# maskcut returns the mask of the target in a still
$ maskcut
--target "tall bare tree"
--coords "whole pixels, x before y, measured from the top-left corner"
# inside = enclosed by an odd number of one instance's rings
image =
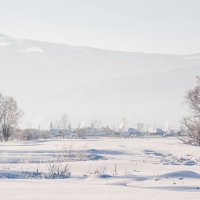
[[[3,114],[3,110],[2,107],[3,109],[3,104],[4,98],[2,94],[0,94],[0,123],[1,123]]]
[[[189,136],[195,144],[200,145],[200,76],[198,77],[197,78],[197,86],[192,89],[188,90],[186,96],[186,102],[191,110],[191,115],[188,117],[184,118],[183,122],[186,128],[186,132],[187,132]]]
[[[69,124],[68,116],[65,114],[61,116],[60,125],[61,123],[62,135],[62,136],[64,140],[66,130],[67,128],[68,122]]]
[[[20,109],[19,108],[16,101],[13,97],[3,97],[1,94],[0,101],[0,124],[2,131],[3,135],[3,139],[6,141],[10,138],[13,128],[15,128],[19,121],[22,116],[22,110]]]
[[[93,119],[91,124],[91,128],[99,129],[101,125],[101,120],[97,119]]]
[[[120,131],[125,131],[127,128],[129,122],[127,118],[125,117],[123,117],[120,124],[120,129],[119,127]]]
[[[137,123],[137,128],[139,131],[143,131],[144,129],[144,123],[140,122]]]

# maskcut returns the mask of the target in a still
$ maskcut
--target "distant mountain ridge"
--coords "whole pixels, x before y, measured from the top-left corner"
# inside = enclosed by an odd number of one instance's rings
[[[3,93],[15,96],[25,113],[24,123],[30,124],[34,126],[41,124],[47,126],[50,120],[57,120],[62,113],[67,113],[73,124],[75,125],[80,122],[97,118],[102,119],[104,124],[118,123],[124,115],[128,118],[132,126],[139,121],[152,124],[157,123],[161,125],[168,121],[173,126],[177,126],[185,111],[182,105],[184,92],[195,84],[195,76],[200,75],[200,54],[186,55],[170,55],[139,53],[106,50],[102,49],[87,47],[80,47],[54,43],[19,39],[0,34],[0,71],[2,74],[0,81],[1,88],[0,89]]]

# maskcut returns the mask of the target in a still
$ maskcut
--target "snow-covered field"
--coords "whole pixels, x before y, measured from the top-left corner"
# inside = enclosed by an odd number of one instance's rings
[[[151,199],[155,200],[159,199],[173,199],[178,200],[199,199],[200,191],[200,166],[199,147],[192,146],[184,144],[179,140],[175,138],[135,138],[131,139],[119,138],[92,138],[88,139],[45,140],[25,142],[14,141],[0,144],[0,199],[8,200],[29,199],[33,200],[82,199],[92,200],[95,199],[111,199],[115,200],[134,199]],[[55,166],[60,166],[60,169],[67,168],[69,177],[65,178],[59,177],[53,180],[49,174],[49,169]]]

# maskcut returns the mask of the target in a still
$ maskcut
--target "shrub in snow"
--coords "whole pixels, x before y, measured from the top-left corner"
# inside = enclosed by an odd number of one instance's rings
[[[52,164],[52,162],[48,162],[47,164],[47,168],[46,172],[44,176],[46,178],[52,179],[56,179],[69,178],[71,176],[71,172],[69,164],[64,162],[58,163],[53,162]]]

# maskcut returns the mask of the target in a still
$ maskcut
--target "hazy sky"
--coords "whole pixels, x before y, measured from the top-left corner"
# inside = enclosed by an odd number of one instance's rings
[[[18,40],[17,38],[45,41],[81,46],[87,46],[108,49],[150,53],[187,54],[200,53],[200,0],[0,0],[0,33],[12,36],[11,38],[0,35],[0,71],[3,75],[0,80],[0,92],[6,95],[14,95],[25,113],[24,122],[37,125],[48,124],[52,120],[57,120],[59,116],[65,112],[69,115],[70,120],[75,124],[96,118],[104,120],[104,124],[118,123],[124,115],[133,123],[140,121],[153,124],[167,122],[174,127],[178,127],[185,112],[182,107],[184,92],[195,84],[195,76],[200,75],[200,59],[199,55],[185,56],[168,56],[104,51],[88,48],[81,48],[34,41]]]
[[[200,26],[199,22],[200,18],[200,1],[198,0],[106,0],[16,0],[0,0],[0,32],[6,34],[22,38],[41,40],[77,45],[120,50],[139,52],[146,52],[186,54],[191,54],[200,52]]]

